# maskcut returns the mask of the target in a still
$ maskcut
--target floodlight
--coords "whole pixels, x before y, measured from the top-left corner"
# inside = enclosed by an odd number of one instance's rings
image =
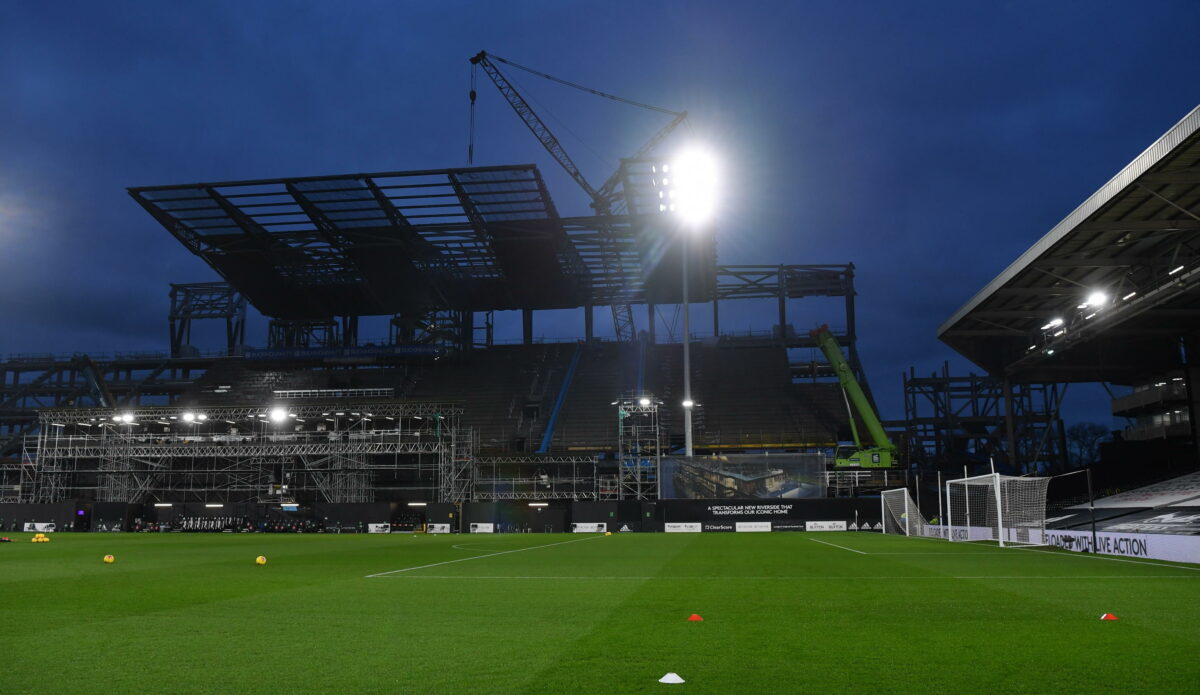
[[[288,413],[282,408],[275,408],[270,411],[269,416],[272,422],[278,423],[286,420]]]
[[[1137,291],[1132,291],[1122,297],[1122,301],[1126,301],[1137,295]]]
[[[639,399],[639,405],[645,407],[650,405],[650,399],[644,397]]]
[[[715,158],[707,151],[696,148],[691,148],[682,152],[676,159],[673,166],[674,171],[672,175],[673,186],[668,195],[676,201],[678,211],[685,222],[690,225],[699,225],[708,221],[715,211],[717,195],[718,176]]]
[[[200,413],[195,416],[197,420],[202,422],[206,420],[207,418],[206,414]]]
[[[1063,324],[1063,319],[1056,317],[1043,326],[1042,325],[1041,330],[1048,330],[1055,327],[1059,326]]]
[[[185,412],[182,417],[185,422],[193,422],[196,418],[195,414],[189,412]]]
[[[682,402],[682,406],[686,408],[690,408],[694,406],[694,401],[690,399],[687,399]]]
[[[550,505],[545,502],[532,502],[527,505],[530,507],[547,507]]]
[[[161,508],[166,507],[172,507],[174,503],[155,503],[154,506],[155,507]]]
[[[119,415],[115,415],[111,418],[113,422],[119,422],[121,421],[121,417]]]
[[[1090,293],[1083,307],[1099,307],[1107,303],[1108,297],[1105,292],[1097,291]]]
[[[207,508],[223,508],[223,504],[221,503],[206,503],[205,506]]]
[[[132,423],[135,417],[130,413],[123,413],[120,418],[123,423],[128,424]]]
[[[407,506],[412,507],[423,507],[427,506],[427,502],[409,502],[408,501]]]
[[[1185,266],[1181,265],[1169,271],[1168,275],[1173,275],[1183,270]]]

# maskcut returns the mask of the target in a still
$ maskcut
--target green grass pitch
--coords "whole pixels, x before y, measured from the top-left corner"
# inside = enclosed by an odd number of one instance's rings
[[[492,536],[56,534],[51,543],[31,544],[27,533],[0,547],[0,693],[646,693],[676,690],[709,693],[1190,693],[1200,680],[1200,565],[1110,560],[1055,551],[1010,549],[858,533],[503,535]],[[656,682],[669,671],[687,680],[680,686]],[[1098,620],[1107,611],[1120,617],[1115,623]]]

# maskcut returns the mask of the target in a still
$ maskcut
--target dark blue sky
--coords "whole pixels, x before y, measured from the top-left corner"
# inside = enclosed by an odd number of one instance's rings
[[[717,237],[723,263],[856,263],[861,351],[885,417],[902,417],[899,375],[911,365],[929,373],[948,358],[959,373],[971,368],[935,339],[936,326],[1052,226],[1200,101],[1195,68],[1200,2],[1083,2],[439,2],[126,2],[6,3],[0,14],[0,307],[0,353],[164,349],[168,283],[218,279],[125,195],[125,186],[466,165],[468,57],[483,49],[586,85],[693,114],[690,136],[720,152],[729,189]],[[663,122],[660,118],[511,72],[592,181],[600,181]],[[538,163],[562,212],[584,213],[583,196],[561,175],[489,83],[480,84],[477,164]],[[768,328],[770,304],[723,310],[723,329]],[[835,306],[797,302],[789,319],[800,329],[830,321]],[[581,318],[574,314],[540,319],[536,332],[551,337],[582,334]],[[1077,411],[1104,414],[1095,390],[1078,389]],[[251,323],[249,342],[266,340],[262,320]],[[697,331],[706,329],[709,311],[697,309]]]

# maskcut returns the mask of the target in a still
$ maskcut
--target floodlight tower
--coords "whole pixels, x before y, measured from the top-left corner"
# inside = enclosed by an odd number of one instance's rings
[[[694,453],[692,415],[695,404],[691,394],[690,342],[690,306],[689,281],[690,239],[710,221],[715,210],[717,194],[717,170],[715,160],[709,151],[693,147],[685,150],[671,163],[661,164],[661,171],[653,167],[652,185],[658,189],[659,212],[673,217],[677,222],[677,227],[681,240],[681,250],[683,361],[683,402],[685,441],[685,456],[692,457]]]

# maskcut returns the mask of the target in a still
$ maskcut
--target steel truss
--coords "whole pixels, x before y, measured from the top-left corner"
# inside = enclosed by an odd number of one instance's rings
[[[661,402],[651,395],[643,394],[619,399],[617,403],[618,429],[618,495],[620,499],[652,500],[658,498],[661,463],[662,437],[659,421],[659,409]]]
[[[169,320],[171,353],[172,358],[197,351],[191,344],[192,321],[210,319],[224,319],[226,329],[226,349],[228,354],[235,354],[238,347],[245,342],[245,324],[247,301],[230,284],[222,282],[171,284]]]
[[[52,502],[78,498],[117,502],[173,501],[238,502],[269,500],[269,493],[285,492],[290,498],[328,502],[374,502],[380,478],[397,479],[404,477],[412,491],[429,490],[418,481],[437,475],[438,501],[453,502],[468,500],[473,448],[472,433],[460,426],[461,407],[448,403],[381,403],[295,404],[271,416],[266,408],[234,406],[187,409],[171,407],[52,409],[40,412],[39,435],[26,438],[18,500]]]
[[[601,491],[598,458],[594,456],[502,456],[498,457],[477,457],[474,462],[472,488],[472,500],[529,500],[552,499],[601,500]]]
[[[948,366],[943,366],[942,373],[920,378],[912,371],[904,377],[905,411],[909,453],[920,465],[960,472],[963,465],[988,464],[990,459],[1011,464],[1018,472],[1035,472],[1040,469],[1064,464],[1065,445],[1059,409],[1065,386],[1060,384],[1012,384],[987,376],[950,376]]]

